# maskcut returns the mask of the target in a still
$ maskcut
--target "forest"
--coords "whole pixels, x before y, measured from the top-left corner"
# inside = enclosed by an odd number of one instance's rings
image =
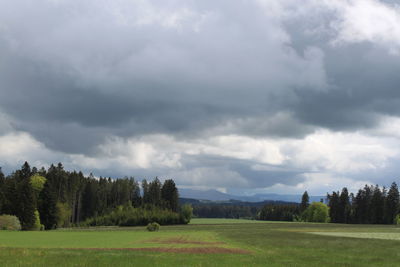
[[[233,200],[225,203],[211,202],[203,202],[192,199],[180,199],[184,205],[180,205],[179,193],[177,187],[172,179],[167,179],[162,184],[158,177],[149,182],[145,179],[140,182],[131,177],[115,179],[99,177],[95,177],[91,174],[86,177],[82,172],[66,171],[61,163],[51,166],[47,169],[32,167],[26,161],[23,166],[6,177],[0,167],[0,215],[12,215],[17,217],[23,230],[53,229],[62,227],[85,226],[126,226],[145,225],[152,222],[157,222],[162,225],[171,224],[187,224],[192,216],[203,218],[236,218],[275,221],[299,221],[362,224],[397,224],[400,220],[398,213],[400,204],[398,186],[394,181],[389,189],[375,185],[366,185],[355,193],[350,193],[346,187],[339,191],[328,193],[326,199],[319,202],[309,203],[309,197],[306,190],[303,195],[300,203],[279,202],[269,201],[253,203],[242,202]],[[10,217],[2,217],[1,220],[16,220]]]
[[[22,230],[54,229],[60,227],[82,226],[89,225],[144,225],[156,221],[161,224],[172,224],[189,223],[192,209],[189,205],[180,206],[178,189],[172,179],[166,180],[162,184],[158,178],[151,181],[143,180],[140,185],[133,177],[116,179],[106,178],[97,178],[92,175],[86,176],[81,172],[71,171],[66,171],[60,162],[57,166],[52,165],[47,169],[32,167],[26,161],[21,168],[7,176],[0,170],[0,214],[14,215],[19,219]]]
[[[399,211],[400,206],[398,185],[393,181],[388,191],[385,187],[380,187],[377,185],[365,185],[364,188],[359,189],[357,193],[349,193],[346,187],[340,191],[333,191],[331,194],[327,193],[326,204],[322,203],[309,203],[309,197],[307,191],[303,194],[302,199],[300,204],[286,204],[272,205],[274,204],[265,205],[260,211],[257,218],[261,220],[282,221],[303,221],[326,222],[356,224],[400,224]],[[313,218],[317,212],[318,219]]]

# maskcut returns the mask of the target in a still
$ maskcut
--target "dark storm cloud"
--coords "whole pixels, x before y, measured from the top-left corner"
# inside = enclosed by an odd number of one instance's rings
[[[97,12],[85,18],[88,5],[77,6],[65,4],[41,4],[29,11],[17,4],[10,9],[17,11],[19,6],[27,21],[39,13],[43,16],[31,25],[25,24],[8,14],[4,14],[0,41],[2,61],[0,67],[0,104],[3,111],[13,117],[18,129],[30,132],[48,146],[62,151],[88,153],[94,145],[108,135],[129,136],[150,133],[164,133],[186,135],[198,135],[216,127],[223,130],[225,124],[240,118],[244,124],[228,127],[229,131],[251,135],[300,136],[311,131],[306,125],[291,129],[271,119],[278,113],[287,109],[285,103],[293,97],[291,87],[298,84],[316,88],[324,82],[315,66],[321,59],[298,55],[288,46],[286,34],[274,17],[266,15],[257,4],[246,5],[249,14],[241,14],[242,4],[234,5],[229,8],[212,4],[192,5],[194,16],[184,10],[175,16],[184,16],[179,26],[169,25],[169,17],[162,22],[157,21],[142,25],[134,24],[142,19],[136,14],[126,18],[133,21],[132,25],[120,23],[114,13],[95,6]],[[89,143],[84,136],[94,134],[94,138]],[[173,8],[166,6],[166,12],[174,13]]]
[[[340,130],[351,131],[378,126],[382,115],[399,116],[400,112],[399,104],[400,94],[399,88],[400,80],[398,73],[400,66],[400,55],[391,52],[391,45],[379,44],[368,41],[340,42],[334,43],[338,31],[331,26],[341,19],[328,9],[311,14],[305,14],[287,19],[283,24],[291,38],[291,46],[299,53],[310,46],[315,46],[321,49],[324,55],[324,63],[323,67],[326,74],[326,79],[329,89],[317,91],[300,88],[295,89],[296,100],[288,103],[289,107],[283,105],[294,113],[296,118],[305,124],[323,127],[336,131]],[[392,5],[394,1],[386,1]],[[363,14],[359,13],[360,19]]]

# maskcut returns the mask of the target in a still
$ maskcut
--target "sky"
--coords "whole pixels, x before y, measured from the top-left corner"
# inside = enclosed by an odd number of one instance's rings
[[[390,185],[393,181],[400,182],[400,7],[394,0],[306,0],[301,2],[293,0],[196,0],[80,0],[0,0],[0,165],[7,174],[21,166],[25,160],[38,167],[62,162],[67,170],[78,170],[100,176],[172,179],[182,188],[211,189],[237,194],[274,193],[297,194],[305,191],[317,195],[347,187],[352,192],[366,184]]]

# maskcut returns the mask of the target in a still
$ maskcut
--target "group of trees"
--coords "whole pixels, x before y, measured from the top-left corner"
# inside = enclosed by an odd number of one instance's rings
[[[12,175],[5,177],[0,167],[0,214],[5,214],[17,216],[21,224],[22,229],[40,229],[41,227],[38,210],[40,210],[43,215],[43,223],[48,225],[55,223],[55,217],[51,218],[48,213],[51,208],[55,207],[56,203],[52,197],[48,203],[50,205],[46,205],[42,202],[48,197],[49,190],[43,177],[38,175],[34,175],[28,163],[25,163],[20,170],[15,171]]]
[[[382,188],[377,185],[366,185],[355,194],[349,193],[347,188],[343,188],[341,192],[337,191],[327,195],[327,206],[322,198],[320,202],[309,203],[309,197],[307,191],[302,195],[302,199],[300,204],[293,204],[265,205],[260,212],[258,218],[262,220],[321,222],[364,224],[391,224],[396,223],[399,217],[400,205],[400,200],[398,187],[396,183],[392,183],[388,191],[385,187]]]
[[[341,192],[333,192],[327,196],[329,209],[330,221],[336,223],[348,223],[371,224],[393,224],[398,213],[400,204],[398,187],[396,183],[392,183],[388,191],[385,187],[381,188],[378,185],[372,186],[365,185],[365,187],[359,190],[356,195],[348,192],[347,188],[343,188]]]
[[[258,219],[262,220],[275,221],[293,221],[294,217],[299,215],[300,213],[300,207],[297,203],[293,203],[291,204],[269,204],[262,207],[258,215]]]
[[[254,219],[258,211],[258,207],[254,207],[239,205],[214,205],[210,204],[208,205],[193,205],[193,212],[194,216],[204,218],[233,218],[237,219],[242,218],[248,218]]]
[[[173,180],[167,180],[163,183],[157,178],[150,182],[142,180],[142,192],[138,182],[133,177],[120,179],[102,178],[96,178],[92,175],[84,176],[82,172],[66,171],[60,162],[57,166],[51,165],[47,170],[43,168],[38,169],[25,162],[22,167],[6,177],[0,169],[0,214],[16,215],[20,220],[22,229],[32,229],[43,224],[45,229],[52,229],[58,227],[66,227],[79,224],[88,219],[109,214],[119,206],[129,206],[133,208],[157,209],[158,211],[167,210],[173,213],[177,213],[179,209],[178,190]]]

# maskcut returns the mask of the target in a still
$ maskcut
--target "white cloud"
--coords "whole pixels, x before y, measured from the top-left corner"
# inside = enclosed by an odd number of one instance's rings
[[[287,185],[279,183],[267,188],[259,188],[253,191],[257,193],[267,193],[290,194],[300,194],[306,191],[311,195],[319,195],[323,196],[327,193],[334,191],[340,191],[343,187],[347,187],[348,191],[355,193],[366,184],[375,184],[371,181],[367,180],[355,180],[351,178],[343,176],[337,175],[333,175],[330,173],[305,173],[304,176],[305,180],[294,185]]]
[[[339,173],[354,173],[385,168],[388,160],[398,155],[398,143],[394,144],[389,140],[373,137],[360,133],[344,133],[338,132],[334,133],[323,130],[308,136],[305,139],[292,141],[285,145],[287,153],[289,154],[291,164],[300,167],[305,167],[310,170],[315,171],[327,171]]]
[[[5,165],[14,167],[18,167],[22,165],[25,161],[31,162],[31,164],[39,166],[48,166],[48,163],[52,161],[52,156],[56,154],[48,149],[41,143],[36,140],[30,135],[26,133],[22,132],[14,132],[1,136],[0,137],[0,166]]]
[[[326,4],[337,12],[338,18],[332,25],[338,32],[336,42],[361,42],[366,41],[387,46],[394,51],[398,50],[400,46],[400,11],[399,6],[389,5],[376,0],[350,0],[346,1],[325,1]]]
[[[168,135],[150,135],[125,139],[121,138],[109,138],[106,143],[99,145],[97,155],[93,156],[58,153],[52,151],[26,133],[18,132],[0,136],[0,157],[7,166],[18,167],[26,160],[39,167],[62,161],[66,167],[86,171],[96,171],[98,176],[110,169],[117,169],[126,175],[142,170],[150,171],[162,177],[174,177],[179,185],[212,188],[218,187],[222,190],[229,188],[247,188],[254,190],[254,181],[244,173],[239,173],[227,165],[207,165],[203,166],[198,162],[194,165],[188,165],[188,157],[196,156],[205,158],[212,157],[236,160],[244,160],[250,164],[248,169],[258,172],[272,172],[279,177],[280,174],[284,175],[286,171],[292,171],[300,175],[297,181],[294,175],[290,181],[291,185],[286,185],[278,182],[271,187],[257,190],[267,191],[292,192],[296,193],[306,190],[317,193],[337,189],[346,185],[354,190],[361,185],[370,182],[358,179],[360,174],[368,175],[371,171],[378,172],[385,169],[390,161],[399,157],[400,140],[392,137],[385,138],[359,133],[337,133],[321,130],[302,139],[277,139],[255,138],[243,136],[218,136],[202,139],[180,141]]]

